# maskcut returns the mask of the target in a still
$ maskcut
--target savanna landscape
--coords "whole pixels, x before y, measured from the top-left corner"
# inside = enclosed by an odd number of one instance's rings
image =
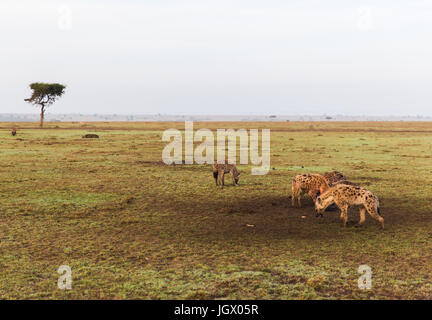
[[[210,165],[165,165],[160,157],[167,142],[162,141],[162,132],[170,128],[185,129],[182,122],[47,123],[41,130],[36,123],[0,123],[0,298],[5,299],[431,299],[432,219],[431,195],[432,191],[432,123],[426,122],[196,122],[195,128],[271,129],[271,171],[266,175],[251,175],[251,165],[238,165],[241,175],[238,187],[234,187],[227,178],[224,189],[215,186]],[[312,200],[305,195],[302,208],[291,206],[291,179],[300,173],[321,173],[330,170],[339,170],[351,180],[372,191],[379,199],[386,225],[384,230],[368,215],[362,228],[353,227],[359,218],[358,208],[350,208],[348,226],[342,229],[337,208],[326,211],[323,218],[316,218]],[[70,290],[58,290],[59,265],[70,265],[74,287]],[[358,266],[369,265],[373,273],[371,290],[359,290],[358,285]],[[82,139],[84,134],[97,134],[100,139]],[[15,137],[11,135],[11,127],[18,129]]]

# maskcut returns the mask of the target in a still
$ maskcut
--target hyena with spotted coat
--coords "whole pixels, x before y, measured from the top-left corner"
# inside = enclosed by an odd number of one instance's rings
[[[329,186],[332,186],[339,182],[343,181],[347,181],[346,175],[345,177],[341,172],[335,171],[328,171],[330,172],[325,172],[323,175],[327,182],[328,182]]]
[[[213,174],[216,184],[216,186],[221,185],[223,189],[224,183],[224,175],[225,173],[229,173],[232,179],[233,183],[234,186],[238,186],[238,184],[240,173],[235,164],[231,164],[227,162],[223,164],[214,163],[213,168]]]
[[[295,199],[297,198],[298,202],[298,206],[301,207],[301,196],[307,192],[315,202],[317,195],[322,193],[326,191],[329,187],[328,183],[322,175],[318,174],[303,174],[301,175],[297,175],[292,181],[292,206],[295,206]]]
[[[367,211],[370,215],[372,217],[380,222],[383,229],[384,227],[384,220],[380,215],[379,199],[370,191],[361,187],[343,184],[339,184],[330,188],[324,193],[317,197],[315,204],[315,208],[318,216],[323,214],[323,213],[328,206],[334,203],[341,209],[341,215],[340,217],[343,222],[343,226],[345,227],[348,219],[348,208],[351,206],[361,206],[360,211],[360,221],[358,222],[358,226],[362,225],[365,220],[365,212]]]

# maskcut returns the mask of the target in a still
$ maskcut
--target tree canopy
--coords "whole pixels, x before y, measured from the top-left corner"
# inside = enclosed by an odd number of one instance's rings
[[[24,101],[28,101],[27,102],[43,106],[47,106],[54,103],[57,98],[61,97],[64,93],[66,86],[56,83],[33,83],[29,85],[33,91],[32,96]]]

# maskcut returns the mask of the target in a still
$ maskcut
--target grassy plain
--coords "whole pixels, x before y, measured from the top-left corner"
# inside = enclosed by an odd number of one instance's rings
[[[161,140],[163,130],[170,128],[184,129],[184,123],[48,123],[42,131],[33,123],[0,123],[0,299],[181,299],[432,299],[432,180],[432,123],[380,122],[314,122],[226,123],[195,123],[195,128],[271,128],[271,171],[265,176],[250,175],[251,166],[239,166],[242,173],[239,187],[232,187],[229,180],[223,191],[215,187],[209,165],[164,165],[161,161],[161,152],[166,143]],[[323,172],[332,169],[340,170],[350,179],[368,188],[380,198],[381,210],[386,222],[386,229],[381,231],[377,222],[367,216],[365,225],[359,229],[352,226],[359,218],[358,209],[350,210],[348,228],[341,228],[337,211],[329,211],[322,220],[315,218],[312,200],[305,198],[303,208],[292,208],[289,201],[291,177],[306,172]],[[57,288],[58,266],[67,264],[72,268],[73,290],[62,291]],[[373,272],[373,289],[362,291],[357,288],[358,266],[368,264]],[[101,139],[81,139],[85,133],[97,133]],[[15,125],[18,129],[17,137],[10,136],[10,128]]]

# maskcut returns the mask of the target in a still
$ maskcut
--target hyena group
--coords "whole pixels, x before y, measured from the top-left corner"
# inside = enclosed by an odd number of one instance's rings
[[[365,220],[365,215],[366,211],[375,219],[379,221],[383,229],[384,227],[384,220],[380,215],[379,200],[372,192],[359,186],[355,183],[351,182],[341,173],[337,171],[332,171],[321,174],[303,174],[295,176],[292,182],[292,206],[295,206],[296,199],[300,208],[302,195],[307,193],[313,200],[315,204],[316,215],[322,217],[324,212],[330,205],[335,204],[341,211],[340,217],[345,228],[348,218],[348,208],[351,206],[360,206],[360,220],[357,225],[362,225]],[[234,186],[238,186],[240,173],[235,164],[232,164],[227,161],[222,164],[215,163],[213,166],[213,176],[215,180],[216,186],[224,187],[224,175],[229,172]]]
[[[337,171],[326,172],[322,175],[318,174],[307,174],[297,175],[292,181],[292,204],[294,207],[296,198],[298,199],[298,205],[301,206],[301,196],[306,193],[312,198],[315,203],[315,208],[318,216],[323,216],[323,213],[328,206],[335,204],[341,211],[341,219],[345,228],[348,217],[348,208],[351,206],[360,206],[360,220],[358,225],[362,225],[365,220],[365,212],[367,211],[372,217],[380,222],[382,228],[384,228],[384,220],[380,215],[379,200],[372,192],[352,182],[348,181],[346,177],[341,173]]]

